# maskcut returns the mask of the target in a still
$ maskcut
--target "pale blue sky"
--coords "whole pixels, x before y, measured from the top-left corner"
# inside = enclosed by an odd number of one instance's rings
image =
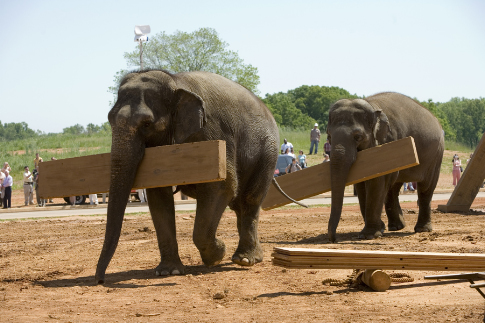
[[[78,123],[85,126],[89,123],[100,124],[106,121],[112,95],[106,91],[112,83],[114,74],[127,66],[122,53],[135,49],[133,29],[135,25],[149,24],[153,34],[163,31],[171,34],[176,30],[191,32],[202,27],[215,28],[222,39],[230,44],[230,49],[237,51],[242,59],[258,68],[261,81],[259,88],[262,96],[306,85],[338,86],[358,95],[369,95],[383,91],[396,91],[423,100],[445,102],[454,97],[478,98],[485,96],[485,1],[261,1],[242,1],[235,4],[229,1],[54,1],[0,0],[0,122],[27,122],[32,129],[48,132],[62,132],[63,128]]]

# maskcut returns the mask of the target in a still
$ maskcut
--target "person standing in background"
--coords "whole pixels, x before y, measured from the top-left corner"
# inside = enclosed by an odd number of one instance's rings
[[[315,154],[319,153],[318,152],[318,147],[320,139],[321,133],[320,135],[320,130],[318,129],[318,125],[319,124],[315,123],[310,135],[311,145],[309,153],[309,155],[312,155],[314,146],[315,146]]]
[[[13,179],[10,175],[8,169],[4,171],[6,177],[5,178],[2,184],[2,187],[5,188],[5,191],[3,203],[3,209],[11,208],[11,195],[12,191]]]
[[[43,161],[42,157],[39,156],[39,153],[36,153],[36,158],[34,160],[34,169],[38,169],[38,167],[39,163]]]
[[[33,178],[32,174],[29,170],[29,166],[25,166],[24,169],[23,178],[24,198],[25,206],[32,205],[34,204],[33,199]]]
[[[461,162],[458,156],[458,155],[455,154],[453,158],[453,167],[452,171],[453,177],[453,186],[456,186],[460,179],[461,175]]]
[[[2,186],[2,184],[6,176],[5,175],[2,168],[2,170],[0,170],[0,208],[3,204],[4,190],[4,188]]]
[[[330,144],[328,139],[327,138],[325,145],[324,143],[324,147],[325,155],[326,153],[329,157],[330,156],[331,148],[331,144]]]

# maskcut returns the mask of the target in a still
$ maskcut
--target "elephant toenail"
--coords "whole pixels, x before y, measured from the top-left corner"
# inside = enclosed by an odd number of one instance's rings
[[[172,275],[180,275],[180,271],[176,269],[172,271]]]
[[[241,261],[241,263],[248,264],[249,264],[249,259],[247,258],[242,258]]]

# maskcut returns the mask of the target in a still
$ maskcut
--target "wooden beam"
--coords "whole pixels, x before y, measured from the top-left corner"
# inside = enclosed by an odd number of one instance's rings
[[[346,185],[350,185],[381,176],[407,168],[419,165],[419,161],[412,136],[406,138],[358,152],[356,160],[350,170],[347,180]],[[327,192],[331,190],[330,171],[330,163],[324,163],[309,167],[300,171],[284,175],[277,178],[277,182],[282,189],[288,195],[294,199],[299,200]],[[287,198],[285,198],[272,184],[262,205],[263,210],[268,210],[291,203]]]
[[[471,159],[454,190],[446,205],[438,205],[438,209],[443,212],[468,212],[477,194],[485,179],[485,133],[484,133]]]
[[[357,269],[410,270],[463,271],[479,271],[485,269],[485,254],[479,254],[432,253],[420,252],[373,251],[353,250],[319,249],[289,248],[274,248],[273,259],[273,264],[281,267],[300,269],[310,268],[317,269]]]
[[[145,149],[145,155],[138,168],[133,189],[181,185],[225,180],[226,176],[226,148],[225,141],[206,141],[149,148]],[[110,187],[111,167],[111,158],[110,153],[79,157],[39,163],[39,195],[43,198],[63,197],[77,195],[83,195],[108,192]]]

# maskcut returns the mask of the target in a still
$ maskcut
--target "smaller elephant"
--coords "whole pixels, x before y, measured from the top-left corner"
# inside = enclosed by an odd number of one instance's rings
[[[336,231],[341,215],[345,185],[349,170],[356,158],[357,152],[366,149],[410,136],[414,138],[420,165],[356,184],[356,189],[365,225],[359,236],[360,238],[371,239],[381,236],[386,227],[380,216],[384,203],[388,221],[388,230],[393,231],[404,229],[405,223],[398,198],[403,182],[418,182],[417,188],[419,211],[418,220],[414,228],[415,232],[432,231],[430,202],[439,177],[444,148],[444,139],[442,129],[437,119],[424,107],[412,99],[401,94],[388,92],[378,94],[362,99],[349,100],[345,99],[337,101],[330,109],[327,134],[331,144],[331,187],[332,191],[331,212],[328,227],[329,238],[333,243],[336,239]]]

